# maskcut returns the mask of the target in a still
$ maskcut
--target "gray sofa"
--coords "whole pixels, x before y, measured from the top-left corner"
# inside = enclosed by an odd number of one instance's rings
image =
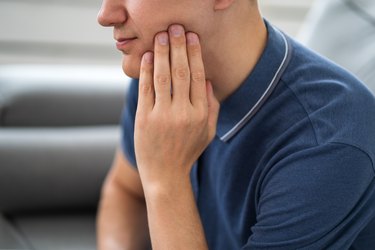
[[[9,66],[0,66],[0,249],[31,249],[35,250],[54,249],[95,249],[95,216],[101,185],[110,166],[115,149],[119,142],[119,121],[129,80],[123,74],[120,68],[91,66],[70,66],[58,65],[54,66],[38,65],[11,65]]]

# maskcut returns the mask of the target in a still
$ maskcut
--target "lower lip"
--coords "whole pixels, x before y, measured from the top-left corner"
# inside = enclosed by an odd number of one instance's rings
[[[137,39],[135,38],[131,38],[133,39],[127,39],[122,41],[116,42],[116,45],[117,49],[121,50],[126,49]]]

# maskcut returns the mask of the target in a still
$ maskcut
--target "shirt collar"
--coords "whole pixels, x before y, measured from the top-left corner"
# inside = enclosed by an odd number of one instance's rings
[[[222,141],[227,142],[233,137],[250,121],[272,93],[279,81],[289,62],[291,55],[291,47],[288,40],[284,34],[265,21],[268,32],[268,38],[266,46],[258,62],[251,73],[240,87],[235,92],[222,102],[219,115],[217,127],[217,135]]]

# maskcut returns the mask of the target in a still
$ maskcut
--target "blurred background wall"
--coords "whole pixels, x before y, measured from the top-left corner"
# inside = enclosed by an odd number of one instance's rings
[[[88,64],[114,64],[119,62],[120,55],[114,48],[111,29],[106,29],[99,26],[96,21],[96,16],[101,4],[101,0],[0,0],[0,64],[15,63],[59,63],[67,64],[71,63]]]
[[[120,65],[121,57],[120,53],[116,50],[111,28],[104,28],[97,25],[96,16],[101,4],[101,0],[0,0],[0,64],[38,63],[55,64],[83,64]],[[296,35],[311,5],[314,0],[260,0],[262,11],[267,18],[292,36]]]

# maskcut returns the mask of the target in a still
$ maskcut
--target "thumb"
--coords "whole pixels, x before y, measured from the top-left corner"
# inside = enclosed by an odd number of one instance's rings
[[[211,82],[207,80],[206,83],[208,107],[208,121],[209,137],[210,141],[213,139],[216,133],[216,129],[218,117],[220,106],[219,102],[216,98],[214,94],[213,89]]]

